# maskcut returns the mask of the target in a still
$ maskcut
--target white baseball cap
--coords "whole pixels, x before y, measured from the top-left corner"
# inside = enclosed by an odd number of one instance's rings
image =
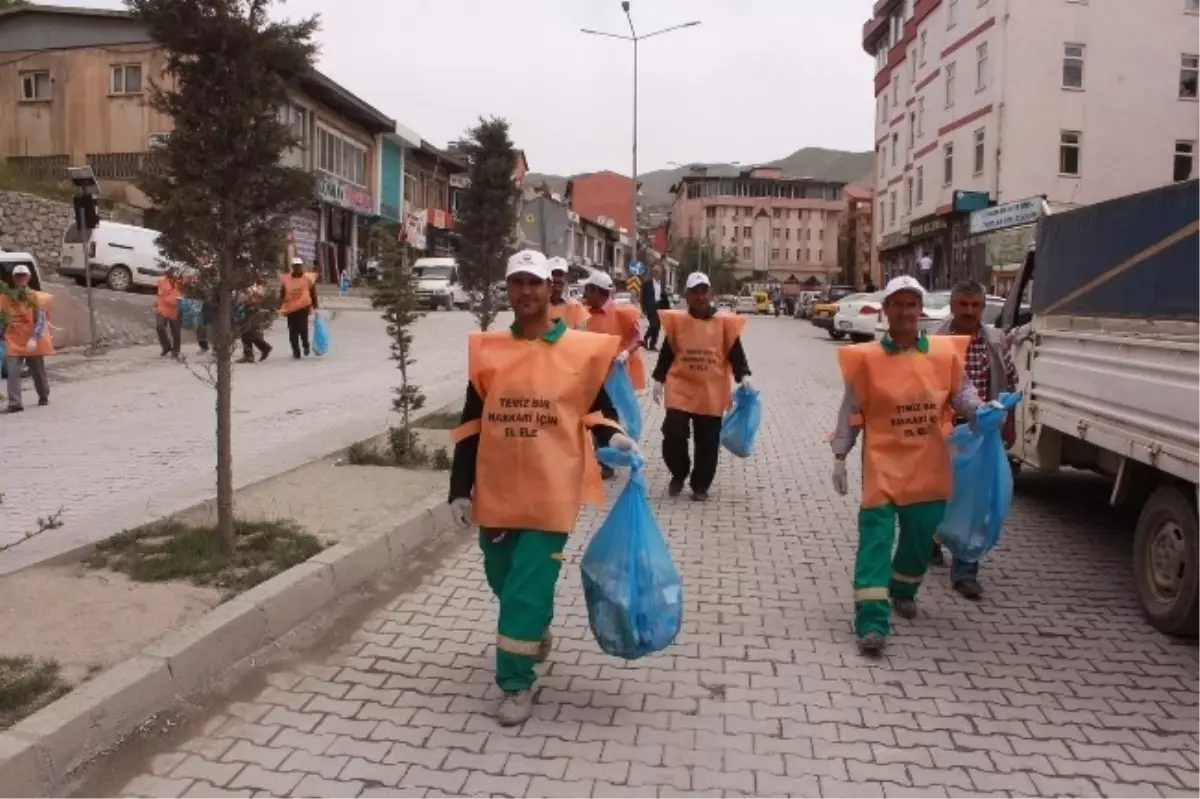
[[[12,273],[13,276],[23,275],[26,276],[30,276],[31,272],[28,266],[23,264],[18,264],[13,268]]]
[[[709,277],[705,273],[697,271],[689,274],[686,280],[685,287],[688,290],[701,286],[711,286]]]
[[[303,266],[304,262],[302,258],[297,256],[292,258],[291,265],[294,266]]]
[[[557,256],[548,259],[551,273],[558,272],[567,272],[569,267],[565,258]]]
[[[517,252],[508,259],[505,275],[506,279],[515,274],[527,274],[542,280],[549,280],[551,276],[551,270],[550,263],[543,254],[537,251],[528,249]]]
[[[613,287],[613,280],[607,273],[597,270],[593,270],[584,283],[585,286],[594,286],[606,291],[611,291]]]
[[[925,296],[925,290],[918,280],[911,276],[905,275],[901,275],[890,280],[885,286],[883,299],[886,300],[896,293],[904,291],[910,291],[914,292],[923,300]]]

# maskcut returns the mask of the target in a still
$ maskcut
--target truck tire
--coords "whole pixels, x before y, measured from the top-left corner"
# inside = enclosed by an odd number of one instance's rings
[[[133,285],[132,278],[132,273],[130,269],[123,265],[118,265],[111,268],[107,274],[106,283],[108,288],[113,291],[121,292],[130,291]]]
[[[1140,606],[1150,624],[1158,630],[1169,635],[1195,637],[1200,619],[1200,603],[1198,597],[1200,562],[1198,558],[1197,510],[1176,485],[1162,485],[1154,491],[1144,505],[1137,523],[1133,555],[1134,579]]]

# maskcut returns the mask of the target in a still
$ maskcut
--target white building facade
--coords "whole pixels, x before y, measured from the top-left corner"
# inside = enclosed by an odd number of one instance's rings
[[[1196,176],[1198,127],[1197,73],[1200,68],[1198,0],[878,0],[863,30],[863,48],[876,58],[875,187],[875,229],[884,275],[917,274],[916,264],[923,253],[934,260],[930,281],[939,288],[962,276],[983,277],[978,247],[970,239],[967,222],[970,211],[1044,194],[1052,206],[1084,205]]]

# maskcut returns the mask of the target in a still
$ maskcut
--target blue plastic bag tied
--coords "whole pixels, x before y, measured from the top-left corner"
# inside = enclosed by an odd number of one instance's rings
[[[581,562],[582,580],[590,627],[597,642],[605,653],[629,660],[640,658],[662,650],[674,641],[681,628],[683,604],[681,581],[665,539],[651,510],[642,473],[642,459],[635,454],[605,447],[596,452],[600,462],[613,467],[631,467],[630,478],[601,526],[589,542]]]
[[[1002,437],[1002,430],[1007,412],[1017,405],[1021,398],[1020,392],[1001,394],[998,399],[1003,409],[983,405],[977,412],[974,426],[957,425],[948,437],[953,471],[952,491],[939,532],[942,544],[959,560],[976,563],[999,542],[1004,522],[1012,503],[1013,479]]]
[[[314,316],[313,328],[312,350],[316,356],[323,356],[328,352],[330,344],[330,335],[327,322],[323,316],[318,314]]]
[[[624,363],[615,362],[605,381],[604,388],[618,414],[618,420],[627,435],[635,441],[640,439],[642,424],[641,408],[633,384]]]
[[[197,300],[188,298],[180,298],[178,302],[178,308],[179,318],[182,328],[190,330],[195,329],[201,324],[202,311],[201,302]]]
[[[755,438],[761,421],[761,408],[760,393],[757,389],[747,388],[739,385],[734,392],[732,406],[723,417],[720,440],[723,446],[735,456],[744,458],[752,455]]]

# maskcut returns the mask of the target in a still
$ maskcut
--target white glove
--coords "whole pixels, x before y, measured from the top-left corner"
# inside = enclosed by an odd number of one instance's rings
[[[997,400],[993,400],[985,403],[984,407],[992,408],[998,410],[1005,410],[1004,404]]]
[[[462,528],[470,527],[472,516],[472,500],[465,498],[461,498],[453,500],[449,504],[452,517],[456,524]]]
[[[642,454],[636,443],[626,435],[622,433],[614,433],[609,442],[609,446],[617,450],[632,453],[640,458]]]
[[[38,340],[34,338],[30,338],[25,347],[25,351],[28,353],[32,353],[36,352],[38,344]]]
[[[652,400],[657,404],[661,405],[663,400],[664,390],[664,384],[660,382],[654,382],[652,389]]]
[[[753,389],[753,384],[749,375],[747,375],[741,380],[740,384],[742,388],[748,391]]]
[[[623,350],[618,353],[615,360],[619,364],[625,364],[628,359],[629,355],[628,350]]]
[[[834,489],[839,495],[844,496],[848,493],[848,485],[845,459],[835,459],[832,475],[832,481]]]

